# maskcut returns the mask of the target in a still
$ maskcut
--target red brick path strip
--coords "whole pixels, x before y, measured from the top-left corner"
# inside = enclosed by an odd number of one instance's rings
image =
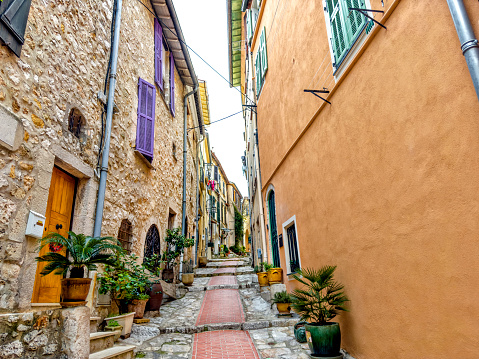
[[[215,274],[224,273],[230,273],[235,274],[236,272],[236,268],[220,268],[216,269],[213,273]]]
[[[195,334],[193,348],[192,359],[260,359],[248,332],[246,331],[223,330],[221,331],[209,331]]]
[[[197,325],[224,323],[244,323],[244,316],[243,309],[240,298],[239,291],[235,289],[219,289],[207,291],[205,295],[196,324]]]
[[[236,285],[237,283],[236,276],[215,276],[217,277],[212,277],[208,283],[208,286],[225,285]]]

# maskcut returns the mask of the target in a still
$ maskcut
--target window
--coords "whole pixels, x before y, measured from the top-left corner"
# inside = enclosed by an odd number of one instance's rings
[[[72,108],[69,114],[68,121],[68,129],[75,137],[80,138],[80,136],[82,128],[85,124],[85,120],[83,116],[79,110],[75,108]]]
[[[246,17],[247,39],[247,43],[250,44],[253,36],[257,21],[258,17],[258,10],[256,9],[248,9],[246,14],[247,18]]]
[[[158,256],[161,252],[160,243],[160,238],[158,228],[153,223],[149,229],[146,236],[144,251],[144,259],[149,258],[154,254],[158,254]]]
[[[365,27],[367,22],[364,16],[357,11],[350,11],[349,8],[366,8],[365,0],[326,0],[325,5],[326,19],[329,20],[328,26],[329,28],[330,43],[333,55],[333,67],[337,70]]]
[[[24,43],[24,36],[31,4],[31,0],[2,0],[0,3],[0,39],[4,42],[1,44],[7,46],[10,50],[14,52],[17,57],[20,57],[22,46]]]
[[[163,76],[163,60],[164,62],[163,56],[164,56],[162,32],[162,28],[157,19],[155,17],[154,28],[154,32],[155,54],[155,83],[159,86],[160,90],[164,91]]]
[[[119,240],[122,247],[125,251],[130,254],[132,250],[133,239],[132,226],[131,222],[127,219],[123,219],[121,223],[120,228],[118,234],[118,240]]]
[[[301,268],[300,262],[299,249],[297,237],[296,221],[296,217],[294,216],[283,224],[283,232],[286,238],[285,244],[285,252],[287,268],[287,273],[289,274],[294,273]]]
[[[264,27],[259,38],[259,43],[258,50],[256,55],[255,64],[256,90],[257,95],[258,97],[260,93],[264,82],[265,75],[267,71],[268,67],[267,53],[266,40],[266,31]]]
[[[155,101],[156,91],[154,86],[140,78],[138,86],[138,110],[137,127],[136,146],[136,150],[142,154],[151,162],[153,158],[154,138],[154,128],[155,106]]]

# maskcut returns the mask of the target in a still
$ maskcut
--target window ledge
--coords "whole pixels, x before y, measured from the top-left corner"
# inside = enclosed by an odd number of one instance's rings
[[[134,148],[134,153],[144,162],[147,167],[153,170],[157,170],[156,169],[148,160],[142,153],[135,149]]]
[[[60,303],[31,303],[31,307],[36,307],[53,308],[61,308],[61,307]]]

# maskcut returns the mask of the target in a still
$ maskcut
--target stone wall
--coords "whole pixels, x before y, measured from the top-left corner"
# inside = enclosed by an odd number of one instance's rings
[[[75,358],[88,358],[89,352],[89,309],[85,307],[78,307],[69,309],[61,309],[15,314],[6,314],[0,315],[0,359],[31,358],[60,359]]]
[[[32,0],[21,58],[17,57],[4,46],[0,46],[0,124],[14,123],[19,134],[13,147],[0,144],[0,312],[29,309],[36,271],[37,240],[24,235],[29,210],[45,215],[53,166],[58,166],[78,179],[72,225],[72,231],[92,234],[98,184],[95,172],[100,141],[102,104],[97,100],[97,93],[103,90],[109,53],[112,1],[48,0]],[[175,73],[176,85],[176,117],[171,116],[162,94],[157,89],[156,104],[155,151],[151,169],[134,151],[136,137],[137,91],[138,77],[154,84],[153,16],[137,0],[124,0],[122,16],[115,103],[118,109],[113,118],[108,177],[102,234],[117,236],[122,219],[129,219],[133,226],[134,251],[141,257],[146,233],[152,224],[157,225],[163,242],[170,211],[177,214],[176,225],[181,225],[183,100],[185,89],[177,72]],[[197,137],[190,131],[188,145],[187,214],[192,232],[196,191],[196,181],[193,159]],[[79,139],[68,130],[68,116],[72,108],[78,109],[86,120]],[[176,159],[173,155],[173,143],[176,147]],[[189,128],[193,126],[189,115]],[[143,1],[150,8],[149,1]]]

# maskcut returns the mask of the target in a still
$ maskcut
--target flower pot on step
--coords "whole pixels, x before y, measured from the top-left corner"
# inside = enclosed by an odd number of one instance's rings
[[[174,272],[173,268],[169,269],[164,268],[162,272],[162,279],[167,282],[172,283],[174,279]]]
[[[206,266],[208,262],[208,260],[206,256],[200,256],[199,259],[199,267],[206,267]]]
[[[137,319],[141,319],[143,318],[146,305],[148,299],[144,299],[138,300],[140,299],[136,299],[129,303],[128,306],[128,311],[131,312],[135,312],[134,318]]]
[[[79,302],[78,306],[79,305],[83,305],[86,303],[83,303],[86,299],[88,295],[92,278],[65,278],[61,280],[61,294],[62,302]]]
[[[273,284],[277,284],[282,283],[283,272],[281,268],[273,268],[269,270],[268,271],[268,280],[270,285]]]
[[[320,323],[309,323],[305,325],[306,335],[307,341],[313,357],[319,357],[342,358],[340,351],[341,336],[339,324],[334,322],[330,322],[323,325],[318,324]]]
[[[108,324],[108,321],[113,320],[117,321],[123,329],[122,328],[121,335],[123,337],[129,337],[129,336],[131,332],[135,312],[124,314],[118,316],[105,318],[105,319]]]
[[[150,297],[149,301],[148,299],[146,310],[152,311],[156,311],[159,310],[162,304],[163,298],[163,289],[161,283],[154,283],[152,287],[151,291],[147,292],[147,293]]]
[[[276,303],[277,308],[280,315],[288,315],[292,314],[290,312],[291,308],[290,307],[291,303]]]
[[[267,272],[259,272],[257,273],[256,273],[258,278],[258,282],[260,286],[267,286],[269,285],[268,274]]]
[[[119,326],[105,326],[104,329],[106,331],[110,331],[115,332],[114,341],[115,342],[119,339],[122,333],[123,328],[120,324]]]
[[[193,284],[194,278],[194,273],[183,273],[182,276],[182,283],[187,286],[191,286]]]

